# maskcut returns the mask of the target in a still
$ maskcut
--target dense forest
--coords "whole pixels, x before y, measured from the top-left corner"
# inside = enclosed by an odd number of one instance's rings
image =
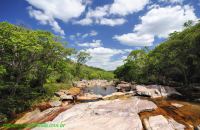
[[[40,30],[32,30],[22,26],[18,26],[10,24],[6,22],[1,22],[0,25],[0,104],[0,117],[1,121],[5,121],[8,119],[15,117],[16,114],[26,110],[31,107],[34,103],[43,99],[47,99],[53,95],[53,93],[59,89],[64,88],[70,87],[73,81],[83,79],[106,79],[108,80],[113,79],[114,76],[112,72],[108,72],[101,69],[91,67],[84,65],[90,57],[90,55],[84,52],[78,52],[72,48],[68,48],[66,43],[62,42],[61,38],[58,37],[49,32],[44,31]],[[77,61],[72,61],[70,58],[71,56],[75,57]]]
[[[189,21],[182,25],[186,28],[181,32],[177,32],[171,33],[168,39],[164,42],[155,47],[153,50],[150,50],[146,47],[140,50],[135,50],[131,52],[125,61],[125,64],[119,67],[115,71],[116,77],[122,80],[135,82],[145,84],[160,84],[174,86],[178,86],[186,88],[187,87],[193,86],[200,83],[200,23],[195,24],[195,26],[193,21]]]

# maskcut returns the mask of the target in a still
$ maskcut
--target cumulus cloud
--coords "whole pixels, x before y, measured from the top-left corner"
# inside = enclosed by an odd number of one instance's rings
[[[140,35],[136,33],[127,33],[129,34],[117,35],[112,38],[115,39],[119,41],[120,43],[131,46],[151,46],[154,40],[154,36],[153,35],[143,34],[145,35]]]
[[[91,25],[93,22],[94,21],[90,18],[85,18],[83,19],[82,19],[78,21],[74,21],[73,23],[75,24],[79,24],[84,26],[85,25]]]
[[[77,45],[81,47],[87,47],[92,48],[101,47],[102,45],[102,44],[101,40],[94,40],[91,42],[78,43]]]
[[[111,14],[115,14],[124,16],[130,14],[134,13],[135,12],[139,12],[137,11],[143,10],[143,9],[149,2],[149,0],[114,0],[114,2],[111,6],[110,11]]]
[[[39,20],[40,23],[45,24],[49,24],[55,32],[59,33],[64,36],[64,32],[58,24],[59,23],[55,20],[57,19],[67,22],[72,19],[75,18],[79,17],[85,10],[86,6],[87,3],[88,5],[88,1],[86,0],[25,0],[32,6],[28,8],[30,16],[38,20]],[[34,6],[34,10],[33,8]]]
[[[125,55],[128,55],[129,50],[126,49],[122,50],[118,49],[114,49],[102,47],[97,47],[95,48],[90,48],[85,50],[81,50],[86,52],[90,54],[92,58],[86,63],[87,65],[96,67],[101,68],[107,70],[112,70],[117,69],[115,68],[123,64],[123,60]],[[114,59],[113,57],[119,55],[118,57],[119,57],[118,59]]]
[[[137,12],[143,9],[149,2],[149,0],[113,0],[115,1],[111,4],[109,4],[102,6],[97,7],[94,9],[89,9],[89,10],[84,18],[78,21],[74,21],[75,24],[86,25],[96,24],[112,26],[121,25],[125,23],[126,21],[124,18],[124,16]]]
[[[155,36],[161,38],[167,38],[169,34],[175,31],[181,31],[183,28],[183,24],[189,20],[197,20],[193,7],[188,5],[182,6],[176,5],[178,6],[172,6],[162,7],[156,6],[150,9],[144,16],[140,17],[141,21],[141,23],[134,26],[133,32],[131,33],[115,36],[113,38],[119,41],[124,44],[129,45],[135,46],[142,45],[148,46],[149,44],[150,46],[153,41]],[[143,40],[143,45],[142,42],[142,38]]]
[[[125,23],[127,21],[123,18],[119,18],[113,19],[104,18],[100,19],[97,23],[102,24],[100,25],[105,25],[112,26],[121,25]]]

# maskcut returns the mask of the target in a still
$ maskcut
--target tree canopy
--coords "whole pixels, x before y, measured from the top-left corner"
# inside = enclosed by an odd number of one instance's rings
[[[190,21],[183,25],[187,28],[181,32],[175,32],[169,35],[168,41],[167,40],[151,50],[145,48],[141,50],[136,50],[132,51],[125,61],[125,64],[119,67],[115,71],[116,77],[128,81],[135,81],[139,83],[148,83],[146,84],[155,83],[169,85],[174,85],[187,86],[194,83],[200,83],[200,22],[192,26],[193,23]]]

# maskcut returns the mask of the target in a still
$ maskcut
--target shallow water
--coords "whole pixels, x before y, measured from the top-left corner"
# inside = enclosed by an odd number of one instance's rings
[[[92,93],[93,94],[105,96],[113,93],[117,91],[115,87],[113,86],[99,87],[101,86],[96,86],[94,87],[88,87],[84,89],[84,93]]]

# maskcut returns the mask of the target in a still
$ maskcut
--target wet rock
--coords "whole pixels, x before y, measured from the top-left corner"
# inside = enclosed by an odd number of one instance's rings
[[[185,126],[176,122],[175,120],[171,119],[167,120],[164,116],[160,115],[156,115],[158,116],[152,116],[147,119],[146,117],[144,120],[144,125],[147,130],[184,130]]]
[[[181,94],[177,92],[174,88],[166,86],[158,85],[146,85],[148,86],[142,85],[137,85],[136,87],[136,91],[138,95],[144,96],[148,96],[154,98],[165,97],[173,95],[181,95]]]
[[[142,123],[138,114],[138,112],[143,111],[147,109],[154,109],[157,107],[156,106],[153,102],[136,98],[130,98],[132,99],[124,100],[105,100],[94,102],[93,102],[78,104],[67,110],[59,114],[56,118],[51,121],[46,123],[58,123],[62,122],[66,126],[63,128],[54,128],[60,130],[142,130],[143,128]],[[144,108],[140,108],[142,104],[148,105]],[[39,128],[34,128],[34,130],[42,130],[42,128],[37,127]],[[52,128],[47,128],[47,130],[49,130]]]

